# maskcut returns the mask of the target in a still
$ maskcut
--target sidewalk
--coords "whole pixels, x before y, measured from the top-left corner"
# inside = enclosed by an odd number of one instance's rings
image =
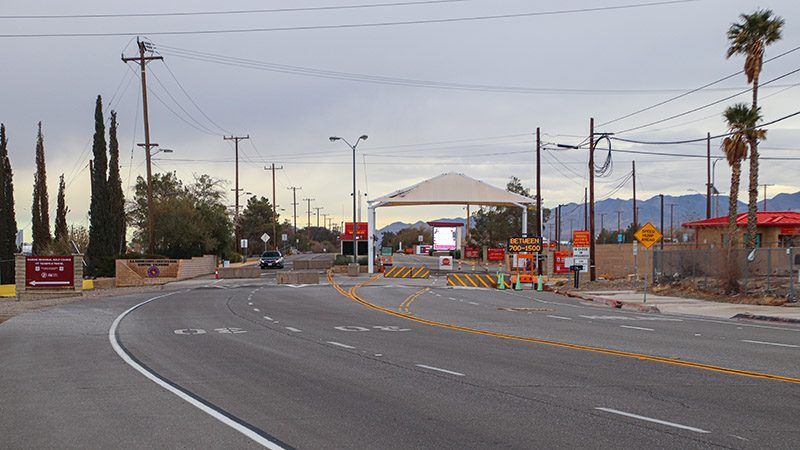
[[[800,303],[788,304],[784,306],[768,306],[728,303],[648,294],[646,303],[643,302],[643,293],[627,290],[619,290],[617,291],[570,291],[564,293],[570,296],[590,301],[601,302],[613,307],[638,310],[644,312],[659,312],[667,314],[677,314],[729,319],[734,318],[794,323],[800,324]]]

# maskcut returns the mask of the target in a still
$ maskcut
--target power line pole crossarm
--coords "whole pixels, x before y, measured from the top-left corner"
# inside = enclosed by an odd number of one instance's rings
[[[241,250],[239,238],[239,194],[240,190],[239,185],[239,154],[238,145],[240,140],[245,140],[249,139],[249,135],[245,136],[223,136],[223,140],[233,140],[235,145],[235,207],[234,222],[235,238],[237,243],[237,247]]]
[[[152,187],[151,148],[156,145],[150,142],[149,116],[147,95],[146,72],[146,64],[151,61],[158,60],[163,60],[163,56],[144,56],[148,50],[146,44],[137,37],[137,44],[139,52],[139,57],[126,57],[122,54],[121,58],[124,63],[133,62],[137,62],[140,67],[140,75],[142,90],[143,121],[145,140],[143,147],[145,148],[146,162],[147,190],[146,189],[147,201],[148,243],[148,251],[151,255],[155,253],[155,234],[154,227]]]
[[[273,162],[270,167],[265,167],[265,170],[271,170],[272,174],[272,198],[273,220],[273,243],[274,249],[278,250],[277,225],[277,220],[276,187],[276,170],[282,170],[284,166],[276,167]]]

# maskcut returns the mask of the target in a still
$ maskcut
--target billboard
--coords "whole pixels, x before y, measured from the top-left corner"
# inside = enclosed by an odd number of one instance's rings
[[[453,250],[457,248],[457,241],[456,239],[457,227],[433,227],[433,246],[434,250]]]

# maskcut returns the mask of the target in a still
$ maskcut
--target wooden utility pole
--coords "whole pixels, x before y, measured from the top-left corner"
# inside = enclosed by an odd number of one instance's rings
[[[328,222],[328,218],[329,214],[325,213],[321,214],[323,218],[323,226],[324,228],[329,229]]]
[[[711,194],[712,190],[711,175],[711,136],[710,131],[707,135],[707,184],[706,207],[706,219],[711,219]]]
[[[541,154],[541,148],[540,129],[538,126],[536,132],[536,235],[542,238],[542,220],[543,216],[542,209],[541,182],[541,162],[540,158]],[[542,276],[543,274],[543,260],[540,252],[540,258],[537,264],[537,275]]]
[[[632,161],[632,174],[633,196],[633,232],[635,233],[638,229],[638,209],[636,205],[636,174],[635,161]]]
[[[767,211],[767,187],[770,186],[774,186],[774,184],[762,184],[759,186],[763,186],[764,188],[764,196],[763,207],[763,211]]]
[[[307,201],[307,212],[308,216],[307,227],[307,236],[310,242],[311,235],[310,231],[311,223],[311,201],[315,201],[315,199],[311,198],[306,198],[301,200],[306,201]]]
[[[594,190],[594,174],[595,170],[594,157],[595,142],[594,133],[594,119],[590,118],[589,153],[589,160],[588,164],[589,176],[589,196],[588,200],[589,206],[589,222],[590,242],[589,269],[589,277],[590,281],[596,281],[596,267],[595,230]]]
[[[238,145],[239,141],[249,139],[249,135],[245,136],[223,136],[223,140],[233,140],[235,145],[235,210],[234,219],[235,239],[237,243],[237,248],[241,249],[239,246],[240,243],[239,238],[239,194],[240,190],[239,185],[239,170]]]
[[[663,194],[659,194],[660,200],[660,227],[659,231],[663,234],[664,234],[664,196]],[[663,250],[664,246],[664,238],[660,239],[660,249]]]
[[[276,188],[276,170],[282,170],[283,166],[277,168],[273,162],[270,167],[265,167],[264,170],[271,170],[272,174],[272,196],[273,218],[273,243],[274,249],[278,249],[277,226],[277,221]]]
[[[293,208],[293,235],[295,235],[297,230],[297,207],[298,203],[296,197],[296,191],[298,190],[302,190],[302,188],[300,187],[289,187],[286,189],[294,191],[293,192],[293,200],[292,204]]]
[[[601,221],[601,233],[605,230],[604,227],[604,216],[608,213],[600,213]]]
[[[618,220],[618,228],[617,226],[618,231],[618,237],[621,233],[621,213],[624,211],[620,210],[617,210]],[[619,236],[618,238],[617,236],[617,240],[620,245],[623,242],[619,240]]]
[[[670,234],[669,234],[671,241],[675,242],[674,241],[673,224],[673,209],[676,204],[677,203],[669,203],[670,211]]]
[[[140,67],[140,75],[142,90],[143,120],[145,142],[143,146],[145,148],[147,187],[146,193],[147,197],[148,244],[148,251],[151,255],[155,253],[155,239],[153,210],[152,187],[151,148],[157,144],[151,144],[150,139],[149,119],[147,93],[146,76],[146,66],[147,62],[155,60],[163,60],[163,56],[144,56],[147,49],[145,43],[137,37],[137,43],[139,51],[139,57],[121,57],[123,62],[137,62]]]
[[[319,222],[320,214],[320,210],[325,208],[323,207],[315,207],[314,210],[316,210],[316,227],[319,228],[320,226],[320,220]]]

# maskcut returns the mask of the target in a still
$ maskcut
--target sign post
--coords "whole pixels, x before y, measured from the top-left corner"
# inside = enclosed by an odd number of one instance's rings
[[[266,233],[264,233],[260,238],[264,243],[264,251],[268,250],[267,249],[267,243],[270,239],[270,236]]]
[[[657,242],[662,238],[662,234],[649,222],[648,222],[634,234],[635,239],[641,243],[648,250]],[[649,272],[648,264],[649,260],[649,255],[645,255],[645,281],[643,302],[646,303],[648,286]]]

